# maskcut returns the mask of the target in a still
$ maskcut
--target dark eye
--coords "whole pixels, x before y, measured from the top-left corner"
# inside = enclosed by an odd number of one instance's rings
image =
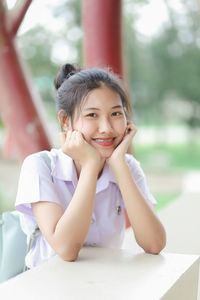
[[[97,114],[95,113],[90,113],[85,116],[91,118],[96,118],[97,116]]]
[[[119,111],[115,111],[117,112],[114,112],[113,111],[112,116],[119,116],[123,115],[123,113]]]

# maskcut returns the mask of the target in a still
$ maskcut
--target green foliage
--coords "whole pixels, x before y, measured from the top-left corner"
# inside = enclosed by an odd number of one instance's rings
[[[46,29],[39,26],[32,29],[23,35],[18,38],[18,42],[21,53],[28,65],[30,69],[32,75],[33,81],[37,87],[41,95],[43,100],[48,101],[53,101],[53,96],[52,92],[53,88],[53,82],[54,76],[58,69],[57,65],[51,61],[51,53],[52,45],[54,42],[54,38],[50,32]]]
[[[57,19],[62,20],[63,28],[58,32],[49,30],[47,27],[43,27],[39,25],[31,29],[23,35],[18,36],[17,42],[22,56],[28,65],[33,78],[33,81],[37,87],[42,97],[45,102],[51,102],[54,107],[53,99],[54,97],[53,80],[60,66],[65,62],[82,64],[81,33],[78,31],[81,31],[81,3],[77,0],[66,0],[56,6],[55,10],[51,11],[52,15]],[[53,52],[58,44],[64,45],[65,44],[70,46],[71,51],[77,52],[77,58],[75,62],[64,52],[62,47],[60,47],[60,56],[57,61],[53,56]]]
[[[147,175],[148,182],[151,177],[155,178],[154,186],[151,186],[152,193],[157,201],[157,211],[165,207],[177,199],[181,195],[183,186],[183,179],[187,172],[194,171],[199,171],[200,167],[200,161],[199,157],[200,149],[200,143],[197,142],[192,144],[165,144],[147,145],[135,144],[135,152],[134,152],[136,159],[140,161],[142,167]]]
[[[169,121],[175,123],[180,122],[185,123],[191,127],[200,127],[200,83],[199,85],[200,72],[199,25],[200,27],[199,9],[194,0],[192,1],[184,1],[182,4],[182,12],[176,11],[169,5],[169,1],[162,1],[166,5],[169,16],[169,21],[156,36],[151,39],[147,40],[138,35],[134,25],[137,18],[137,8],[149,1],[140,3],[137,1],[124,1],[129,4],[132,3],[132,9],[124,15],[125,20],[124,23],[125,33],[124,38],[125,44],[124,51],[125,49],[126,66],[129,80],[129,84],[133,97],[133,101],[138,123],[147,124],[160,124],[167,123],[169,119],[165,117],[171,113],[174,116]],[[186,102],[188,108],[187,113],[177,114],[177,111],[182,109]],[[174,100],[174,108],[170,105]]]
[[[156,171],[160,170],[165,171],[175,171],[180,172],[188,170],[200,170],[200,161],[199,157],[200,149],[200,144],[197,142],[192,144],[171,144],[149,145],[135,145],[135,155],[138,160],[141,161],[145,169],[151,169],[152,171]]]

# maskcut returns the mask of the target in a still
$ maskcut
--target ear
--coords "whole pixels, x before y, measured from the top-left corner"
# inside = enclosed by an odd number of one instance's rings
[[[58,116],[58,120],[62,130],[64,131],[68,131],[67,130],[70,124],[69,118],[65,112],[64,110],[60,110],[59,112],[58,110],[57,118]]]

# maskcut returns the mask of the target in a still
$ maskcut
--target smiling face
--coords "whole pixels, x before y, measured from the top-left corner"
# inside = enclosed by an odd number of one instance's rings
[[[75,113],[72,124],[73,130],[77,130],[81,132],[88,143],[98,150],[103,158],[109,158],[116,147],[122,140],[127,126],[127,121],[126,117],[120,96],[115,92],[105,86],[100,87],[102,88],[95,89],[91,91],[83,101],[80,108]]]

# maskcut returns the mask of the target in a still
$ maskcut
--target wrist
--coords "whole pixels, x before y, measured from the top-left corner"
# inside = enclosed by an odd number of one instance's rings
[[[90,172],[91,171],[94,175],[99,173],[99,168],[100,170],[99,163],[98,165],[97,161],[93,160],[89,160],[91,161],[87,161],[84,165],[83,163],[81,170],[82,171]]]
[[[116,168],[117,166],[117,168],[125,164],[126,164],[125,156],[121,156],[123,157],[112,158],[112,157],[109,159],[107,161],[111,168]]]

